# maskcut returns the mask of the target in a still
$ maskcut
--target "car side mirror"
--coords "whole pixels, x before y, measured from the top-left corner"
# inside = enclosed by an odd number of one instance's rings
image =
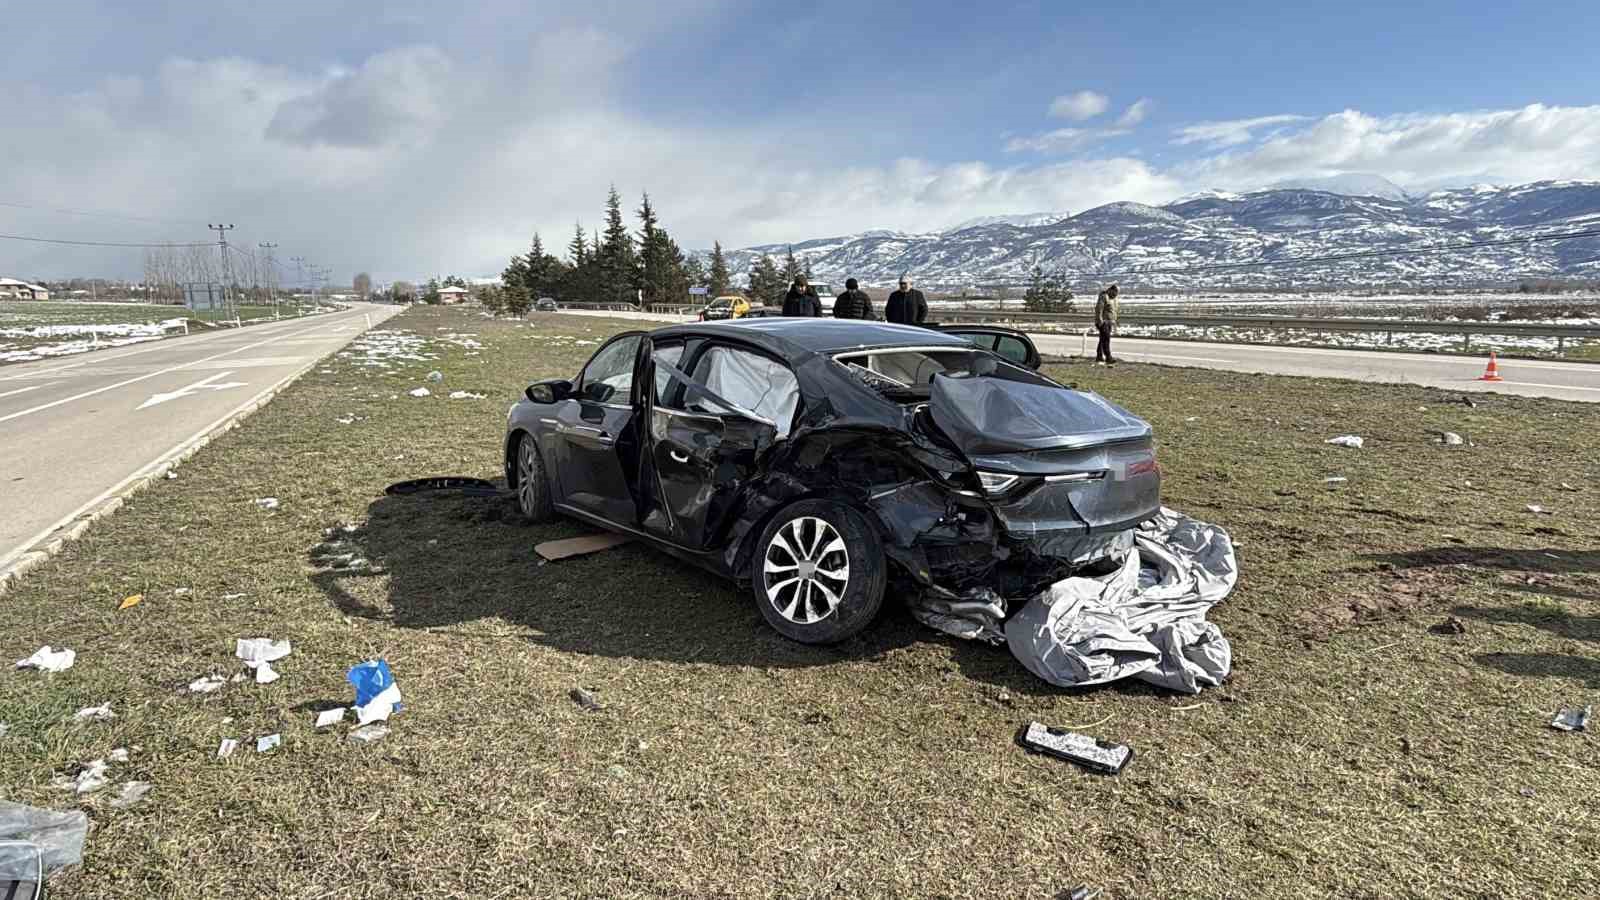
[[[525,389],[525,396],[532,402],[542,404],[551,404],[565,399],[571,395],[573,387],[571,381],[560,379],[551,379],[533,383]]]
[[[613,386],[598,381],[585,384],[581,392],[584,400],[597,403],[605,403],[610,401],[617,391]]]

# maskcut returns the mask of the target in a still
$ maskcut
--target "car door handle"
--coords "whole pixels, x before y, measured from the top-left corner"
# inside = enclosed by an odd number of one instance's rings
[[[675,450],[669,450],[669,456],[673,461],[681,464],[685,464],[689,462],[689,455],[674,449]]]
[[[580,434],[592,438],[602,445],[607,446],[614,444],[614,438],[601,428],[584,425],[574,425],[564,429],[570,434]]]

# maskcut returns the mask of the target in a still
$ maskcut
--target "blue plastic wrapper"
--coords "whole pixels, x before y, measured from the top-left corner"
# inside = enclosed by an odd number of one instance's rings
[[[355,705],[358,709],[367,707],[371,702],[385,695],[394,698],[393,711],[399,711],[404,707],[398,701],[399,693],[392,674],[384,659],[365,661],[354,666],[347,672],[347,679],[356,689]]]

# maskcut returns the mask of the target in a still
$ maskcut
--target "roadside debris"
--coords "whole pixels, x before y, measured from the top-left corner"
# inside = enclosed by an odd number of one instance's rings
[[[318,729],[322,729],[338,723],[342,721],[346,712],[346,708],[341,707],[322,711],[318,713],[314,723],[314,728]]]
[[[431,383],[441,383],[444,379],[443,373],[437,370],[432,370],[425,376],[425,380]]]
[[[402,709],[400,691],[385,660],[379,659],[366,661],[353,666],[347,673],[347,680],[355,687],[356,693],[354,708],[357,724],[362,725],[378,721],[386,721],[391,714]]]
[[[80,795],[94,792],[105,787],[109,780],[106,773],[110,765],[103,759],[97,759],[83,765],[75,776],[59,775],[52,779],[51,786],[61,790],[71,790]]]
[[[91,721],[107,721],[115,718],[115,713],[111,710],[110,703],[108,702],[99,706],[82,708],[74,714],[73,719],[78,722]]]
[[[390,729],[387,725],[379,723],[373,723],[352,730],[348,735],[348,740],[356,742],[373,742],[381,739],[389,734]]]
[[[572,688],[568,696],[585,711],[600,711],[604,708],[593,694],[582,688]]]
[[[421,398],[431,396],[431,391],[425,387],[418,387],[408,392],[409,396],[416,398]]]
[[[1030,722],[1019,731],[1016,739],[1018,744],[1031,752],[1046,754],[1072,762],[1096,774],[1114,775],[1119,773],[1133,757],[1133,750],[1125,744],[1104,741],[1085,735],[1063,729],[1055,729],[1035,721]]]
[[[88,818],[84,812],[48,810],[0,800],[0,841],[25,841],[38,846],[46,872],[81,862],[83,845],[88,827]]]
[[[1563,482],[1559,484],[1559,489],[1570,492],[1577,492],[1579,489],[1567,483]]]
[[[70,669],[75,661],[75,651],[64,648],[58,651],[52,649],[49,645],[45,645],[28,658],[17,662],[15,668],[33,668],[48,672],[57,673]]]
[[[246,668],[253,671],[257,684],[270,684],[282,676],[270,667],[271,662],[288,656],[291,652],[291,645],[288,640],[274,641],[268,638],[259,638],[245,639],[241,638],[236,640],[236,656],[243,661]]]
[[[1435,431],[1431,433],[1436,434],[1436,441],[1446,446],[1459,446],[1464,444],[1463,438],[1457,433],[1449,431]]]
[[[216,754],[218,759],[224,759],[229,757],[234,753],[238,746],[238,740],[224,737],[220,743]]]
[[[142,594],[136,594],[125,598],[119,603],[118,608],[119,611],[127,609],[137,605],[142,602],[143,598]]]
[[[1348,478],[1343,476],[1332,476],[1323,478],[1323,484],[1339,484],[1348,482]]]
[[[129,752],[127,748],[115,748],[109,753],[107,758],[110,762],[121,763],[127,762],[129,758]]]
[[[459,390],[449,393],[449,399],[455,400],[478,399],[486,399],[486,395]]]
[[[1361,449],[1365,443],[1362,437],[1354,435],[1342,435],[1326,440],[1325,443],[1355,449]]]
[[[1587,706],[1580,710],[1562,708],[1550,724],[1550,728],[1571,732],[1587,731],[1586,725],[1591,714],[1591,707]]]
[[[153,785],[149,782],[135,781],[129,781],[124,784],[121,793],[109,803],[113,808],[126,808],[142,800],[151,789]]]
[[[170,470],[165,473],[165,478],[168,480],[175,480],[178,478],[178,474],[174,471]]]
[[[1446,617],[1443,621],[1431,627],[1428,631],[1440,635],[1456,635],[1465,634],[1467,630],[1466,624],[1460,619],[1452,615]]]
[[[625,535],[607,532],[601,534],[589,535],[540,543],[534,547],[535,551],[546,563],[607,550],[630,542],[631,538]]]
[[[282,742],[281,734],[275,733],[274,734],[264,735],[257,738],[256,747],[256,753],[267,753],[280,746]]]
[[[1094,900],[1102,894],[1103,890],[1099,888],[1092,889],[1087,886],[1076,886],[1063,892],[1057,896],[1056,900]]]
[[[1198,694],[1202,687],[1220,685],[1231,669],[1231,647],[1216,625],[1205,620],[1206,612],[1230,593],[1239,577],[1234,550],[1226,530],[1163,507],[1160,514],[1134,531],[1134,546],[1117,570],[1103,577],[1074,576],[1059,581],[1028,601],[1004,626],[1011,653],[1037,676],[1057,686],[1087,686],[1132,677],[1172,690]]]
[[[280,501],[276,498],[270,497],[256,499],[254,502],[257,507],[265,511],[272,511],[280,508]]]
[[[998,646],[1006,644],[1006,639],[1002,624],[1007,611],[1004,599],[989,588],[976,588],[959,595],[935,585],[909,604],[912,616],[925,625],[955,637],[981,641]]]
[[[1540,505],[1536,504],[1530,504],[1525,507],[1527,512],[1537,514],[1551,515],[1552,513]]]

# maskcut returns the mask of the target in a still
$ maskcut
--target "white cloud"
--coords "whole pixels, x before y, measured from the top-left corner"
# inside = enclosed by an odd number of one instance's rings
[[[1252,139],[1254,130],[1304,121],[1308,117],[1289,114],[1280,114],[1244,119],[1200,122],[1176,129],[1174,143],[1183,145],[1200,143],[1214,148],[1222,148],[1246,143]]]
[[[1100,115],[1108,108],[1109,100],[1105,95],[1089,90],[1081,90],[1076,92],[1059,96],[1052,101],[1049,110],[1050,116],[1077,121],[1082,121]]]
[[[1129,106],[1117,120],[1116,125],[1120,128],[1131,128],[1143,122],[1149,111],[1152,101],[1147,98],[1141,98]]]
[[[1013,137],[1006,142],[1004,148],[1007,153],[1025,152],[1056,153],[1080,149],[1099,142],[1131,133],[1127,128],[1098,128],[1088,129],[1067,127],[1027,137]]]

